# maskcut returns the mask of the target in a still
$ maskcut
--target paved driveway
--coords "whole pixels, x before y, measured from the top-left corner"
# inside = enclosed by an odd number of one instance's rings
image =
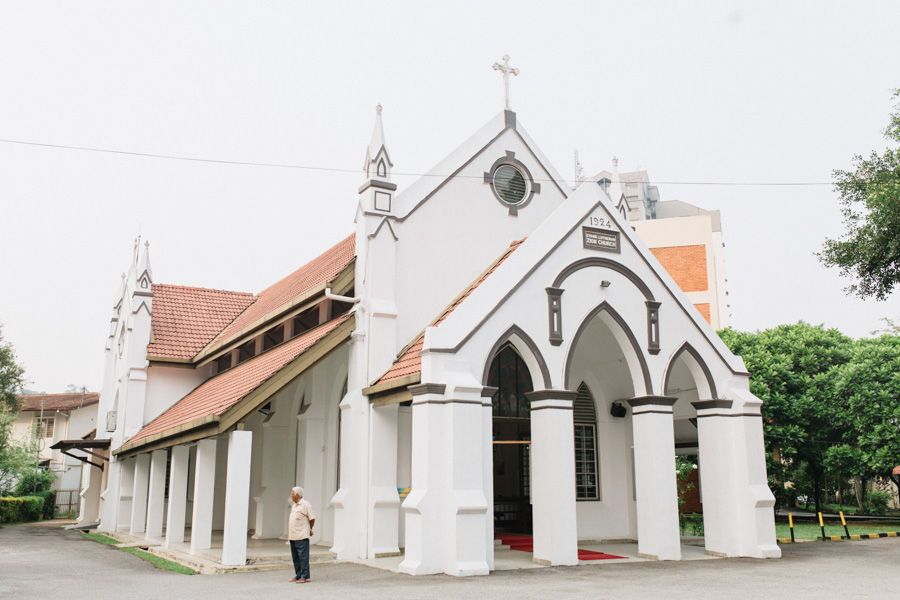
[[[210,598],[219,599],[305,598],[355,600],[382,598],[400,599],[459,598],[470,600],[501,598],[556,600],[562,598],[655,598],[674,599],[791,597],[796,598],[885,598],[897,593],[896,581],[900,571],[900,538],[856,542],[808,543],[785,547],[782,560],[735,559],[673,563],[612,564],[499,572],[487,577],[459,579],[445,576],[409,577],[353,564],[315,566],[311,585],[288,584],[288,571],[202,576],[185,576],[162,571],[131,555],[81,538],[79,533],[44,524],[0,527],[0,598],[43,598],[64,600],[189,599]]]

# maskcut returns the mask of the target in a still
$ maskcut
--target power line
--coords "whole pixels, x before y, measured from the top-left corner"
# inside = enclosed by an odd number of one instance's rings
[[[0,138],[0,143],[108,154],[160,159],[240,166],[263,167],[327,172],[361,174],[364,170],[288,163],[231,160],[123,150],[83,146],[45,143],[31,141],[7,139]],[[681,181],[655,180],[649,183],[669,185],[769,187],[789,187],[834,186],[833,182],[803,181],[784,182],[746,181]],[[446,178],[451,174],[404,172],[393,172],[399,176],[428,176]],[[482,176],[457,174],[454,176],[481,179]],[[535,181],[551,182],[556,180],[535,178]],[[622,180],[615,183],[636,183]]]

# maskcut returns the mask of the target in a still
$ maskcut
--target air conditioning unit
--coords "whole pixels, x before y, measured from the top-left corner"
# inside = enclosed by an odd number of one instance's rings
[[[106,432],[113,432],[116,430],[117,420],[117,411],[108,411],[106,415]]]

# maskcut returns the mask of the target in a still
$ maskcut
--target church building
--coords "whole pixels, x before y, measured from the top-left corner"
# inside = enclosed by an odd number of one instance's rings
[[[398,190],[379,108],[357,194],[354,231],[312,261],[256,294],[155,283],[147,247],[138,245],[111,316],[96,438],[108,441],[108,462],[90,483],[97,496],[100,530],[159,540],[166,547],[215,558],[221,565],[244,565],[253,543],[286,536],[289,488],[300,484],[319,515],[312,542],[345,561],[400,555],[399,571],[410,574],[487,575],[494,567],[495,538],[506,532],[532,535],[534,562],[551,565],[577,565],[579,543],[585,540],[636,540],[640,555],[661,560],[682,558],[674,457],[681,447],[697,449],[706,551],[720,556],[777,557],[772,495],[767,486],[760,401],[749,391],[749,375],[741,359],[730,352],[696,306],[713,291],[684,292],[636,232],[627,179],[603,172],[572,189],[554,169],[512,110],[503,110],[416,182]]]

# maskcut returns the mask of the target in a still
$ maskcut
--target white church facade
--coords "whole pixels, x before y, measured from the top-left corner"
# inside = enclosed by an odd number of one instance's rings
[[[569,188],[511,112],[505,109],[418,181],[400,191],[394,182],[379,109],[355,212],[355,232],[314,260],[256,295],[154,283],[147,248],[137,247],[111,320],[96,437],[109,439],[109,464],[90,484],[97,489],[100,530],[162,540],[163,545],[215,556],[224,566],[245,564],[249,540],[285,537],[290,486],[301,485],[321,518],[312,541],[348,561],[401,554],[400,571],[411,574],[482,575],[494,569],[495,537],[504,532],[532,535],[534,561],[554,565],[577,565],[580,540],[636,540],[640,554],[666,561],[681,558],[675,467],[676,449],[692,445],[698,451],[706,551],[722,556],[777,557],[771,494],[767,486],[759,399],[749,391],[749,374],[637,235],[620,207],[625,194],[618,181],[600,177]]]

